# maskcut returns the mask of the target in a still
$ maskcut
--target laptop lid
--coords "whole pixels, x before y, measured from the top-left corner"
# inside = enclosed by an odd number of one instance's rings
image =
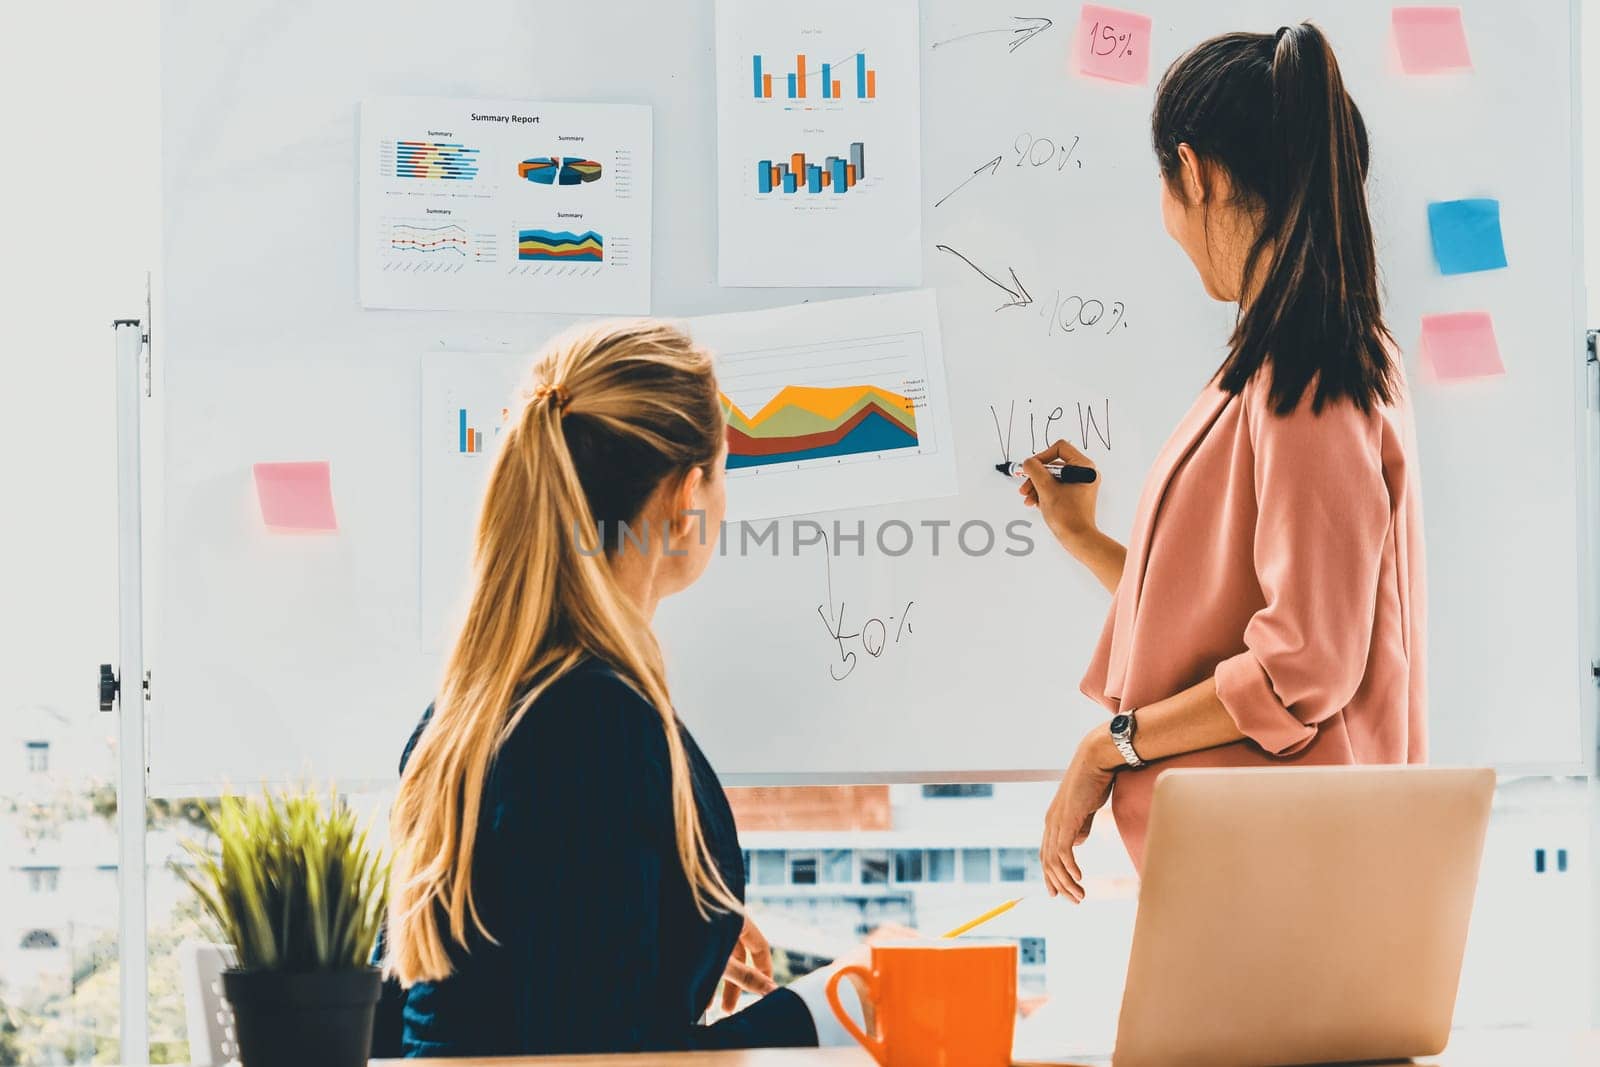
[[[1173,770],[1161,776],[1154,794],[1134,937],[1113,1062],[1120,1067],[1180,1063],[1188,1067],[1270,1065],[1398,1058],[1436,1054],[1447,1042],[1495,780],[1493,770],[1410,767]]]

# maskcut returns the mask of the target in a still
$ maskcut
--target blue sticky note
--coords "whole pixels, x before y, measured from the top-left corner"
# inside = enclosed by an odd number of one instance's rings
[[[1428,203],[1428,214],[1433,250],[1441,272],[1450,275],[1503,268],[1507,266],[1500,222],[1500,204],[1493,197]]]

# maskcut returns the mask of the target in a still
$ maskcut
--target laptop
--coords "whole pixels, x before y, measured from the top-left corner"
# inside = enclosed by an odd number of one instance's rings
[[[1490,769],[1332,767],[1229,770],[1174,770],[1161,777],[1154,794],[1136,922],[1113,1059],[1116,1067],[1163,1065],[1235,1067],[1395,1059],[1437,1054],[1447,1044],[1495,779]]]

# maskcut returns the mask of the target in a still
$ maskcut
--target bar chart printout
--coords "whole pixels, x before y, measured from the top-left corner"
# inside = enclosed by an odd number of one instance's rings
[[[462,454],[480,454],[483,450],[483,435],[482,430],[469,425],[467,408],[458,408],[458,451]]]
[[[819,512],[954,494],[956,477],[934,295],[926,290],[887,296],[823,302],[767,311],[711,316],[689,321],[694,338],[718,353],[717,369],[728,426],[728,518],[740,520]]]
[[[846,155],[828,155],[819,163],[809,163],[804,152],[792,153],[787,160],[776,164],[768,158],[757,163],[756,192],[763,194],[778,191],[785,193],[805,192],[842,194],[855,187],[858,181],[866,177],[864,165],[864,142],[852,142]]]
[[[419,641],[424,652],[441,652],[460,619],[470,585],[473,537],[497,451],[515,417],[521,415],[521,390],[527,380],[528,364],[526,353],[438,351],[422,355],[420,378],[421,402],[416,434],[420,453],[421,500],[419,533],[420,605]]]
[[[857,52],[843,64],[849,72],[849,90],[839,76],[840,64],[836,62],[815,62],[804,53],[795,54],[792,69],[783,74],[786,91],[778,95],[779,99],[792,101],[817,100],[842,102],[847,99],[874,100],[877,96],[877,70],[869,66],[865,52]],[[767,69],[765,57],[758,52],[751,57],[753,95],[755,99],[774,100],[772,73]],[[808,78],[808,68],[817,74]]]
[[[718,131],[717,145],[718,281],[725,286],[916,286],[922,279],[918,21],[916,0],[810,0],[797,6],[716,0]]]

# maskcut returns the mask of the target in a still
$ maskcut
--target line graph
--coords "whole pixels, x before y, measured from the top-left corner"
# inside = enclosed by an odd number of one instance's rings
[[[393,218],[384,220],[380,229],[379,244],[387,263],[386,269],[410,265],[416,269],[456,269],[468,263],[495,263],[498,253],[498,240],[493,232],[474,232],[462,223],[420,218]]]
[[[395,251],[414,252],[420,254],[454,254],[464,258],[470,254],[471,242],[466,230],[459,225],[421,226],[405,223],[392,225],[390,236],[390,248]]]

